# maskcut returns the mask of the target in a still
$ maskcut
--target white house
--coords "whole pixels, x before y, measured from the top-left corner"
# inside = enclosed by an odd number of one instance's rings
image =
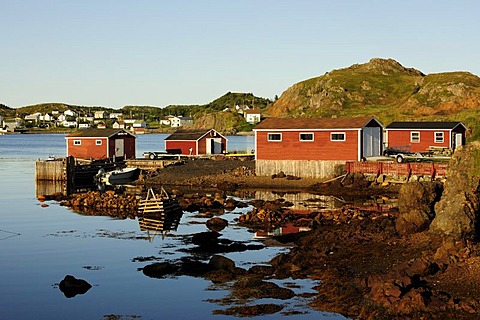
[[[110,113],[109,118],[112,119],[118,119],[123,117],[123,114],[121,113]]]
[[[46,115],[41,115],[39,119],[40,121],[44,121],[49,122],[55,120],[55,117],[54,116],[49,114],[49,113],[44,114]]]
[[[30,114],[24,117],[24,120],[27,122],[33,123],[38,123],[40,119],[41,114],[37,112],[38,113]]]
[[[69,109],[70,110],[66,110],[64,113],[65,117],[66,116],[76,117],[77,115],[77,113],[76,112]]]
[[[123,121],[115,121],[117,122],[113,123],[112,128],[117,129],[125,129],[125,122]]]
[[[171,123],[171,127],[177,127],[189,125],[193,124],[193,118],[180,116],[181,117],[173,117],[170,119]]]
[[[60,114],[57,118],[57,121],[61,123],[62,123],[66,120],[66,116],[64,114]]]
[[[78,125],[76,121],[71,121],[65,120],[66,121],[63,121],[62,125],[64,126],[62,127],[76,128]]]
[[[106,111],[95,111],[94,114],[94,118],[97,119],[103,119],[107,118],[107,114],[108,115]]]
[[[261,114],[260,110],[256,109],[249,109],[244,112],[244,116],[247,122],[252,124],[259,123],[261,119]]]
[[[81,129],[89,129],[91,127],[89,123],[80,123],[79,125],[78,123],[78,128]]]
[[[135,121],[132,125],[133,128],[146,128],[147,126],[146,122],[142,120],[139,120]]]

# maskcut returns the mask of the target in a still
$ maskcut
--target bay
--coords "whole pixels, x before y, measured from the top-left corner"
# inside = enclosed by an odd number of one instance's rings
[[[48,155],[65,156],[65,140],[62,134],[38,134],[34,135],[0,135],[0,297],[0,319],[103,319],[110,314],[129,319],[136,316],[142,319],[196,319],[200,318],[231,319],[235,317],[211,314],[213,310],[227,308],[206,300],[225,298],[229,293],[222,287],[217,287],[207,280],[187,276],[158,279],[146,277],[139,269],[152,262],[138,262],[137,257],[155,257],[157,262],[178,259],[186,254],[177,250],[189,246],[183,239],[194,233],[206,231],[205,225],[190,223],[206,221],[195,217],[195,213],[185,213],[178,229],[171,237],[160,237],[148,238],[146,232],[140,230],[137,219],[116,219],[104,216],[89,216],[76,213],[52,201],[45,202],[49,207],[42,207],[35,194],[34,163],[36,159],[45,159]],[[288,248],[266,248],[258,251],[224,254],[241,267],[247,268],[256,263],[264,263]],[[287,310],[302,310],[307,313],[289,316],[295,319],[345,319],[341,316],[315,311],[307,306],[307,300],[294,298],[292,302],[268,301],[285,305]],[[58,284],[68,274],[87,281],[93,286],[87,293],[67,299],[58,288]],[[232,224],[222,233],[225,238],[256,243],[252,234],[245,229],[235,226],[234,218],[251,207],[222,215]],[[167,135],[151,134],[139,136],[137,142],[137,157],[142,157],[144,151],[164,151],[163,139]],[[253,136],[229,136],[229,150],[253,150]],[[302,292],[312,292],[316,282],[295,280],[300,286]],[[277,319],[279,314],[255,317],[257,319]]]

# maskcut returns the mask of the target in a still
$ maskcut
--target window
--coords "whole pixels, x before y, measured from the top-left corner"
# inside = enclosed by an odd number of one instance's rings
[[[314,141],[314,134],[312,133],[300,133],[299,136],[299,140],[302,141]]]
[[[268,141],[282,141],[282,134],[280,133],[268,133]]]
[[[102,140],[96,140],[96,145],[102,145]]]
[[[73,143],[75,145],[81,145],[81,140],[74,140]]]
[[[435,143],[443,143],[444,141],[444,132],[437,132],[433,133],[435,134]]]
[[[415,143],[419,143],[420,141],[420,132],[411,132],[410,142]]]
[[[331,141],[344,141],[346,140],[346,136],[344,132],[332,132],[331,135]]]

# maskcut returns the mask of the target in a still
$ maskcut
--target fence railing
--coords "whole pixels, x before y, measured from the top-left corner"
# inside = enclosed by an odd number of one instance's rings
[[[383,175],[392,176],[404,176],[409,177],[413,175],[430,176],[432,180],[438,177],[445,177],[446,175],[447,164],[421,163],[406,163],[384,162],[366,162],[348,161],[346,164],[346,169],[347,173],[352,173],[373,174],[377,176]]]

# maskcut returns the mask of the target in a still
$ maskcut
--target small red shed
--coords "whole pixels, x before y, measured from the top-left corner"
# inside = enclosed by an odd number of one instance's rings
[[[113,158],[122,158],[126,159],[135,158],[136,154],[136,136],[123,129],[87,129],[85,130],[79,130],[66,136],[67,152],[67,156],[72,156],[76,158],[99,160]]]
[[[181,129],[176,131],[165,139],[165,148],[168,153],[182,154],[187,155],[221,154],[227,152],[227,143],[228,139],[213,129]]]
[[[407,148],[412,152],[421,152],[428,151],[431,147],[450,148],[454,151],[456,147],[466,144],[466,134],[467,128],[460,122],[393,122],[386,127],[386,135],[385,140],[389,147],[398,147]]]
[[[383,136],[383,125],[373,117],[358,117],[354,118],[267,118],[254,128],[255,138],[255,149],[256,169],[257,175],[269,175],[282,171],[287,174],[311,177],[325,177],[334,175],[335,167],[348,161],[358,161],[365,157],[378,156],[382,154]]]

